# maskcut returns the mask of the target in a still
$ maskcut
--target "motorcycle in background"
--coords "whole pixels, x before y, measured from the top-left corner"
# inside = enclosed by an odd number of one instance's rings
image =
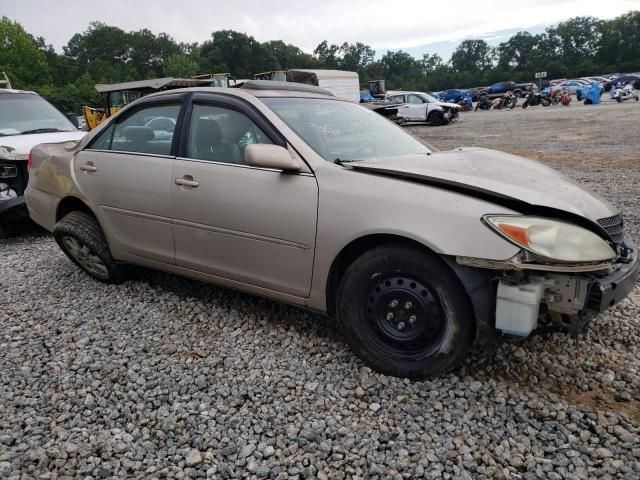
[[[513,109],[517,104],[518,99],[510,90],[502,97],[494,102],[493,108],[498,110],[505,109],[510,108],[508,109]]]
[[[487,95],[481,95],[476,105],[475,110],[476,111],[478,111],[478,109],[483,110],[490,110],[492,106],[492,102],[491,101]]]
[[[541,105],[544,107],[550,106],[550,101],[547,96],[542,94],[533,92],[534,91],[529,91],[522,106],[525,109],[530,106],[534,106]]]
[[[571,99],[569,92],[567,89],[563,89],[560,95],[560,102],[565,106],[569,106]]]
[[[561,94],[559,90],[556,90],[549,92],[548,96],[549,100],[552,105],[556,105],[561,102],[560,101]]]
[[[615,91],[613,95],[613,99],[620,103],[629,100],[634,99],[639,102],[639,97],[637,92],[631,83],[627,83],[624,87],[619,87],[621,86],[616,87]]]
[[[470,96],[460,96],[456,99],[455,103],[459,105],[461,110],[464,111],[470,111],[474,108],[473,107],[472,101]]]

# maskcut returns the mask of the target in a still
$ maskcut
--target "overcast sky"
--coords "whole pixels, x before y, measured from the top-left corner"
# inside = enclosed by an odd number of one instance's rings
[[[31,34],[42,36],[59,51],[75,33],[84,31],[90,22],[96,20],[128,30],[147,28],[155,33],[166,32],[180,42],[203,42],[214,30],[231,29],[248,33],[260,41],[279,39],[296,45],[310,53],[324,38],[333,43],[361,41],[377,49],[405,49],[439,42],[456,41],[473,36],[485,36],[497,31],[526,29],[530,27],[553,24],[577,15],[611,18],[633,9],[640,9],[640,0],[467,0],[448,1],[404,0],[262,0],[222,1],[218,0],[26,0],[0,0],[0,15],[19,21]]]

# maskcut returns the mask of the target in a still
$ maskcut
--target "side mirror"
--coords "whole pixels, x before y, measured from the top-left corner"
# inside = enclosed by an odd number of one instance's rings
[[[79,122],[76,114],[72,112],[68,113],[65,114],[65,115],[76,128],[79,128]]]
[[[250,166],[265,168],[270,168],[290,172],[296,172],[301,170],[301,166],[298,160],[294,159],[288,150],[280,146],[267,144],[251,144],[246,147],[244,155],[246,164]]]

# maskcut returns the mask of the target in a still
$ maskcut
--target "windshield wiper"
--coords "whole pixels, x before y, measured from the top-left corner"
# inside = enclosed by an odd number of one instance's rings
[[[29,130],[24,131],[19,134],[23,135],[30,134],[47,133],[62,132],[71,131],[69,130],[64,130],[56,128],[50,127],[46,128],[41,128]]]
[[[339,158],[337,158],[333,160],[333,163],[340,165],[342,165],[348,163],[357,162],[362,160],[354,160],[356,159],[348,160],[342,160]]]

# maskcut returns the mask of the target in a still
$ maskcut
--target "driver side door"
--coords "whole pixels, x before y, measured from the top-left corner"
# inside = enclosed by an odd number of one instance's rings
[[[292,173],[246,165],[243,150],[251,143],[286,144],[273,127],[247,107],[222,98],[198,94],[186,116],[187,126],[180,156],[175,160],[171,190],[171,206],[177,266],[215,276],[239,284],[300,297],[309,296],[315,248],[318,193],[316,178],[310,170]]]

